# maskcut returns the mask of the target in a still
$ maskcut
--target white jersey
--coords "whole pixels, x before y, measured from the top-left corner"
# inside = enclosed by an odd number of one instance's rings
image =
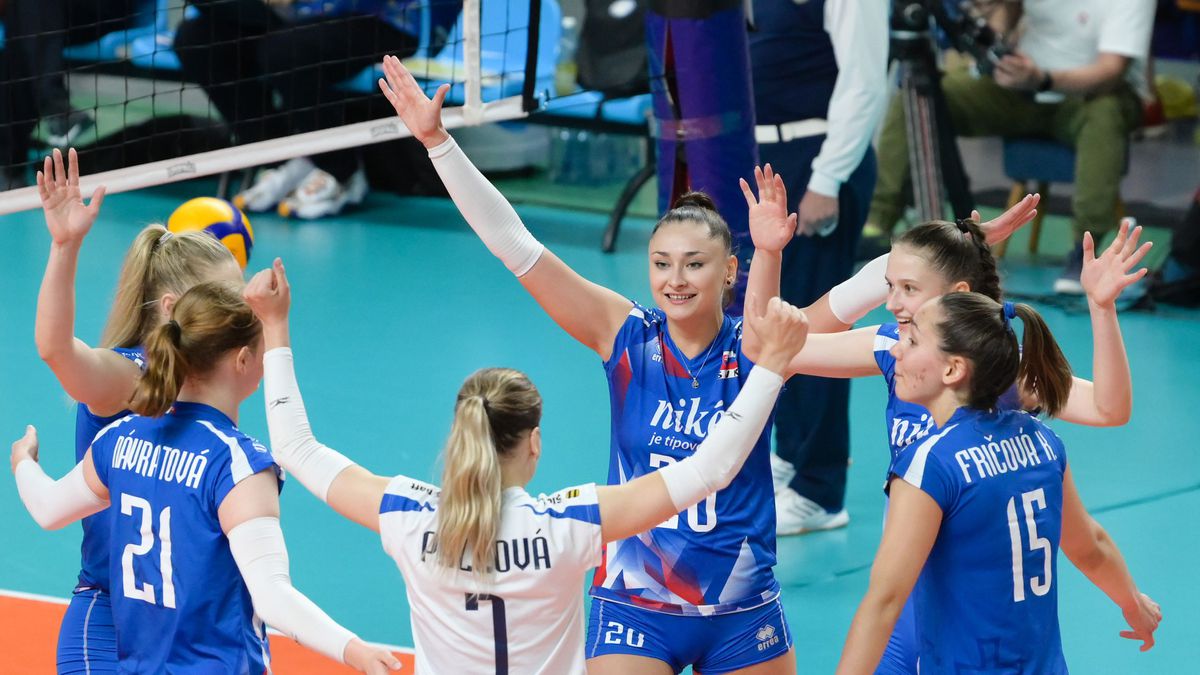
[[[454,570],[437,563],[436,524],[440,488],[399,475],[390,481],[380,506],[380,531],[384,549],[396,562],[406,582],[415,644],[417,672],[427,675],[447,673],[494,674],[507,673],[561,675],[584,673],[584,575],[601,563],[602,545],[599,509],[595,484],[586,484],[535,498],[521,488],[508,488],[503,492],[500,528],[495,551],[496,570],[485,587],[470,569],[469,556]]]

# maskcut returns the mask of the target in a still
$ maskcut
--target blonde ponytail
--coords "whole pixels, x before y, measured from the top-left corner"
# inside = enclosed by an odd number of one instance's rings
[[[211,281],[195,285],[181,296],[172,309],[170,320],[154,328],[145,342],[147,362],[145,372],[139,380],[129,407],[133,412],[148,416],[159,416],[167,412],[176,399],[187,377],[207,374],[228,351],[245,347],[257,348],[262,329],[261,323],[244,300],[239,286],[233,282]]]
[[[495,543],[500,526],[502,491],[501,456],[507,456],[528,433],[540,424],[541,399],[536,389],[524,374],[512,369],[490,368],[478,371],[469,377],[459,391],[451,432],[443,453],[444,466],[437,524],[438,562],[447,567],[456,569],[466,562],[478,577],[489,576],[494,563]]]
[[[161,225],[149,225],[138,234],[127,253],[119,275],[115,297],[100,343],[104,347],[135,347],[147,341],[151,332],[161,323],[157,301],[165,292],[181,295],[196,284],[210,279],[222,264],[237,266],[234,256],[211,235],[203,232],[170,233]]]

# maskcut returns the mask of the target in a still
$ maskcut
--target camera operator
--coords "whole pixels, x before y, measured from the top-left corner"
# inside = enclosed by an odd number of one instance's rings
[[[1007,0],[1000,9],[1006,16],[999,29],[1017,27],[1010,52],[994,61],[991,76],[975,76],[968,72],[948,72],[941,81],[955,133],[965,136],[1036,137],[1052,139],[1074,147],[1076,183],[1072,205],[1075,245],[1054,291],[1079,294],[1083,231],[1099,236],[1117,225],[1116,203],[1130,135],[1141,119],[1141,98],[1150,95],[1144,75],[1155,11],[1155,0]],[[902,213],[909,170],[904,114],[900,97],[893,97],[878,145],[879,173],[868,222],[888,232]]]

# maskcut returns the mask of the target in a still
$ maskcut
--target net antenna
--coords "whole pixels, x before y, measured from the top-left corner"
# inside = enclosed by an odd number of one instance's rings
[[[449,129],[520,119],[541,108],[548,96],[546,82],[553,82],[553,67],[547,68],[547,58],[552,64],[557,54],[557,34],[552,30],[539,30],[541,21],[561,18],[556,0],[463,0],[460,18],[437,54],[416,54],[409,68],[429,92],[445,81],[453,85],[443,113],[444,124]],[[81,190],[85,195],[103,183],[112,194],[285,161],[289,159],[384,142],[412,136],[397,116],[387,114],[362,122],[258,141],[81,176]],[[125,30],[104,38],[128,37],[130,41],[109,65],[121,75],[140,76],[135,60],[146,56],[133,30]],[[41,207],[36,185],[0,193],[0,215]],[[346,84],[364,97],[382,97],[375,83],[383,71],[376,65]],[[181,7],[158,0],[153,26],[160,29],[165,14],[181,15]],[[152,62],[170,61],[170,37],[158,36]],[[423,41],[428,44],[429,5],[446,0],[427,0],[422,5]],[[541,45],[542,40],[554,40],[553,44]]]

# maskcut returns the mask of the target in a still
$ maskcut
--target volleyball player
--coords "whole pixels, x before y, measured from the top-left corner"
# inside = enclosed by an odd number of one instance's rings
[[[893,345],[895,390],[900,399],[928,410],[936,431],[903,449],[891,468],[889,512],[867,592],[855,615],[837,673],[862,674],[874,672],[895,622],[910,593],[915,600],[919,639],[919,669],[922,674],[981,672],[1051,675],[1068,672],[1061,647],[1057,608],[1057,554],[1060,547],[1120,608],[1131,629],[1120,635],[1143,642],[1142,651],[1152,648],[1162,610],[1137,588],[1118,549],[1101,526],[1086,513],[1076,489],[1061,440],[1037,418],[1023,411],[1005,410],[998,401],[1019,377],[1022,391],[1037,391],[1044,410],[1052,416],[1065,406],[1072,386],[1070,368],[1041,317],[1028,305],[1001,304],[981,294],[956,292],[927,301],[912,317],[903,337]],[[1019,347],[1011,321],[1019,316],[1024,326],[1023,347]]]
[[[581,485],[534,498],[523,489],[536,470],[542,452],[540,395],[523,373],[494,367],[473,373],[459,391],[452,428],[445,448],[442,487],[403,476],[376,476],[318,442],[312,434],[293,370],[287,323],[290,291],[281,262],[272,269],[260,273],[247,285],[246,298],[264,323],[267,414],[274,454],[293,476],[345,517],[379,533],[406,580],[419,672],[582,673],[585,669],[581,584],[587,572],[602,563],[603,544],[634,536],[689,509],[730,483],[754,448],[773,409],[782,381],[776,373],[801,348],[808,328],[803,312],[772,298],[764,315],[747,317],[747,329],[756,333],[764,348],[739,393],[715,417],[703,442],[684,459],[616,486]],[[677,641],[719,639],[725,623],[718,618],[667,622],[662,635],[644,637],[636,629],[608,621],[592,641]],[[781,612],[776,608],[746,625],[755,645],[773,640],[788,648]]]
[[[973,221],[929,221],[906,232],[897,239],[885,262],[888,290],[887,308],[896,316],[897,322],[837,334],[813,335],[790,367],[789,374],[801,373],[831,377],[855,377],[882,374],[890,393],[884,419],[893,461],[903,448],[928,434],[934,425],[931,415],[923,407],[896,398],[891,349],[917,309],[930,298],[952,291],[973,290],[998,300],[1001,292],[996,266],[985,235]],[[1112,245],[1098,258],[1090,235],[1085,238],[1085,263],[1081,281],[1089,301],[1094,343],[1093,381],[1073,377],[1066,403],[1056,414],[1065,421],[1093,426],[1124,425],[1132,408],[1132,383],[1114,303],[1122,290],[1145,275],[1145,269],[1129,274],[1152,244],[1137,245],[1141,228],[1130,229],[1130,223],[1125,221]],[[907,605],[877,672],[881,675],[916,674],[918,641],[912,604]],[[1043,407],[1036,392],[1013,390],[1000,399],[1004,409],[1038,410]],[[758,265],[759,253],[757,249],[750,282],[770,292],[769,286],[754,278],[770,268]],[[769,215],[776,231],[782,230],[784,217],[776,211]],[[745,190],[749,202],[754,198]]]
[[[737,274],[728,227],[705,198],[686,196],[656,224],[649,245],[650,284],[656,307],[643,306],[581,277],[531,235],[502,195],[478,172],[442,126],[440,114],[447,87],[440,88],[431,102],[396,58],[385,57],[382,90],[413,135],[425,145],[451,197],[471,227],[561,328],[601,357],[609,380],[613,416],[609,484],[620,484],[682,460],[707,436],[709,425],[739,392],[754,361],[743,354],[741,323],[723,312],[723,301]],[[700,672],[792,672],[795,667],[774,573],[775,549],[768,431],[759,438],[742,472],[726,488],[640,537],[614,541],[606,547],[604,563],[594,580],[587,652],[592,675],[676,672],[691,664]],[[842,330],[882,301],[886,291],[876,267],[860,273],[867,283],[846,283],[805,310],[815,331]],[[787,207],[781,179],[775,199]]]
[[[105,188],[98,188],[86,206],[80,196],[78,158],[71,148],[66,166],[59,150],[45,160],[37,181],[45,218],[52,242],[37,305],[35,336],[38,352],[67,392],[78,403],[75,440],[75,461],[80,462],[97,431],[124,415],[144,362],[142,346],[150,333],[164,321],[174,301],[194,284],[208,280],[240,280],[243,274],[232,254],[211,236],[199,232],[173,235],[160,225],[149,225],[138,234],[126,255],[118,279],[116,296],[98,348],[74,336],[75,276],[81,247],[100,210]],[[101,673],[116,671],[116,642],[109,592],[109,541],[103,513],[82,519],[81,570],[59,632],[56,657],[58,673]]]
[[[241,297],[241,283],[204,282],[184,293],[172,309],[169,320],[153,330],[146,341],[146,372],[138,382],[130,407],[134,412],[104,426],[76,467],[58,482],[47,477],[37,462],[37,435],[32,426],[12,447],[12,465],[21,499],[42,528],[56,529],[112,506],[92,526],[106,530],[120,672],[248,673],[270,671],[269,650],[264,622],[324,654],[364,672],[382,673],[400,664],[389,652],[368,646],[332,620],[291,586],[286,550],[279,524],[279,473],[268,450],[236,427],[239,404],[256,390],[262,377],[262,326]]]

